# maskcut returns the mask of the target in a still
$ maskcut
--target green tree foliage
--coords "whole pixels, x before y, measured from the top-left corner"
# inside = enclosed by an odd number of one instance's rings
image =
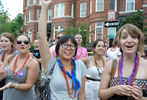
[[[89,24],[85,23],[78,23],[78,25],[76,27],[70,26],[64,30],[64,31],[66,35],[70,35],[74,37],[76,34],[80,33],[82,35],[83,39],[82,46],[86,46],[86,41],[88,37],[86,37],[90,35],[88,34],[89,30]]]
[[[130,15],[124,18],[122,22],[120,23],[120,27],[123,26],[123,25],[128,23],[133,24],[140,28],[142,31],[143,29],[143,23],[144,17],[144,13],[139,10],[133,15]]]
[[[16,17],[16,19],[15,17],[12,21],[8,22],[7,20],[1,25],[0,26],[0,34],[2,34],[4,32],[8,32],[14,35],[15,38],[17,35],[22,33],[23,17],[23,15],[19,13]]]

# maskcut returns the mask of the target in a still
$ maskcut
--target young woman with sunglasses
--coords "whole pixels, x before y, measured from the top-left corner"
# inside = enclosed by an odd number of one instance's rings
[[[14,47],[14,39],[12,35],[9,33],[5,32],[1,34],[0,39],[0,47],[1,45],[0,54],[0,66],[1,66],[7,56],[13,53],[13,54],[17,54],[13,51],[15,50]],[[2,80],[0,83],[0,87],[1,87],[5,84],[5,80]],[[0,91],[0,100],[2,100],[2,97],[3,91]]]
[[[86,94],[86,100],[99,100],[98,95],[98,91],[100,83],[102,77],[102,73],[105,65],[108,60],[109,59],[105,57],[107,56],[104,56],[106,52],[106,47],[105,42],[101,39],[97,39],[92,45],[92,49],[94,53],[92,56],[85,57],[78,60],[82,60],[85,63],[88,70],[86,74],[85,92]]]
[[[4,78],[6,78],[6,85],[0,88],[0,90],[4,90],[3,96],[3,100],[36,100],[35,93],[33,85],[34,85],[38,77],[39,69],[39,65],[37,61],[30,56],[29,47],[30,49],[30,42],[28,37],[24,35],[21,35],[16,38],[15,46],[18,51],[18,55],[13,56],[13,55],[8,56],[5,60],[0,69],[0,80]],[[4,68],[7,67],[7,71],[4,71]],[[11,62],[10,61],[9,63],[10,59],[12,59]]]
[[[147,61],[143,58],[141,56],[143,49],[143,44],[144,40],[143,38],[143,34],[139,28],[134,25],[130,24],[125,24],[125,25],[121,27],[118,31],[114,40],[114,44],[120,48],[122,52],[121,56],[117,60],[117,64],[113,66],[112,65],[112,60],[107,63],[104,69],[102,76],[102,78],[99,91],[99,95],[100,99],[105,100],[109,99],[110,100],[147,100]],[[114,72],[115,73],[114,75],[110,72]],[[114,70],[116,67],[116,71]]]
[[[85,64],[80,61],[76,61],[72,58],[75,56],[77,48],[77,44],[74,38],[70,36],[64,36],[60,39],[58,41],[56,47],[57,60],[54,58],[50,52],[50,48],[49,50],[48,45],[46,38],[46,27],[48,12],[48,8],[52,1],[50,0],[42,0],[42,6],[40,18],[39,23],[39,40],[40,52],[44,67],[46,71],[46,73],[49,73],[53,66],[55,64],[51,81],[50,82],[49,86],[51,90],[50,94],[51,94],[50,100],[85,100],[85,92],[84,88],[85,84],[85,79],[86,69]]]

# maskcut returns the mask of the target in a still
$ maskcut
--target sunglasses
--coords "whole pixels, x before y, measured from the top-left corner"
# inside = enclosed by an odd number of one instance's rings
[[[27,45],[28,43],[29,45],[29,41],[25,40],[26,41],[18,40],[17,39],[17,44],[22,44],[22,42]]]
[[[57,37],[57,39],[59,39],[63,37],[64,36],[61,36]]]

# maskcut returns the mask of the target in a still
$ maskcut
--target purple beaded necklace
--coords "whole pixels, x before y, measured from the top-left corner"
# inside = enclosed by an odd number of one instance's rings
[[[128,78],[127,81],[128,85],[132,85],[132,82],[136,75],[138,68],[139,62],[139,58],[137,53],[136,52],[135,62],[133,70],[131,74]],[[118,71],[118,77],[120,86],[121,85],[123,85],[123,80],[122,82],[123,78],[122,74],[123,60],[123,54],[122,52],[120,59]]]

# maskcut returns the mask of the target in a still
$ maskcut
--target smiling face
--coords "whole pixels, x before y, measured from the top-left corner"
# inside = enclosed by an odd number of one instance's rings
[[[2,36],[0,40],[0,44],[2,48],[2,50],[8,51],[6,50],[11,50],[12,44],[10,40],[8,40],[10,39],[4,36]]]
[[[60,45],[59,50],[59,57],[63,58],[64,59],[71,59],[75,54],[75,45],[71,42],[73,41],[69,40],[68,41]]]
[[[121,34],[120,41],[120,46],[123,52],[124,53],[128,53],[126,54],[131,53],[136,53],[138,48],[138,42],[139,44],[138,37],[134,36],[132,36],[124,29]]]
[[[15,45],[16,49],[21,53],[27,53],[30,47],[30,43],[29,39],[25,36],[24,35],[20,35],[17,39]]]

